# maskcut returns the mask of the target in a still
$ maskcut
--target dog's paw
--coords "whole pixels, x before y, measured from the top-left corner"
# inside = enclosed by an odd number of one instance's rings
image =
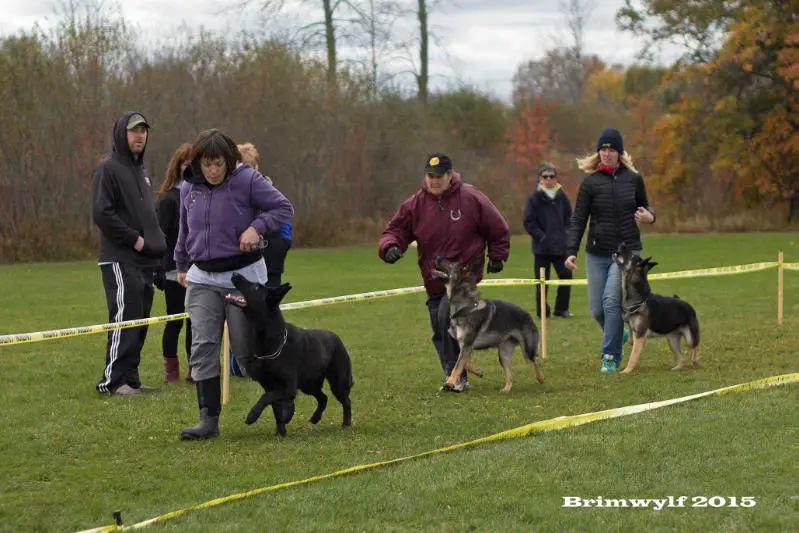
[[[628,374],[632,372],[632,369],[628,367],[625,368],[625,369],[619,372],[619,374]]]

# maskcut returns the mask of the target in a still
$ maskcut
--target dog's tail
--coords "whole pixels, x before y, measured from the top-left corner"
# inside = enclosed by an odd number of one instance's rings
[[[699,345],[700,341],[700,331],[698,319],[696,314],[694,311],[689,318],[688,324],[688,328],[690,333],[691,338],[688,343],[691,348],[695,348]]]
[[[534,363],[538,355],[539,333],[531,317],[529,323],[525,324],[525,327],[522,333],[523,344],[522,347],[525,358]]]

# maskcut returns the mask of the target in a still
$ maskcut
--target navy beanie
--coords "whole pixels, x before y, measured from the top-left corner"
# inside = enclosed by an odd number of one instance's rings
[[[597,142],[597,146],[596,150],[599,151],[604,146],[608,146],[616,150],[620,154],[624,153],[623,141],[621,133],[617,129],[611,128],[607,128],[602,131]]]

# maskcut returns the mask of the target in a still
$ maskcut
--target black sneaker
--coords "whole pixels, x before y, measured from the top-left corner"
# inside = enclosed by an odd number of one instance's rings
[[[571,312],[567,310],[563,311],[555,311],[554,314],[555,317],[568,318],[574,317],[573,316],[573,314],[569,313]]]

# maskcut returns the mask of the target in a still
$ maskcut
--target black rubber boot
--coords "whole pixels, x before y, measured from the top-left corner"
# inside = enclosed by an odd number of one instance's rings
[[[219,376],[205,380],[196,382],[198,401],[200,411],[200,418],[198,424],[192,427],[184,429],[181,433],[180,440],[197,440],[217,437],[219,434],[219,416],[221,409],[221,399],[220,380]]]

